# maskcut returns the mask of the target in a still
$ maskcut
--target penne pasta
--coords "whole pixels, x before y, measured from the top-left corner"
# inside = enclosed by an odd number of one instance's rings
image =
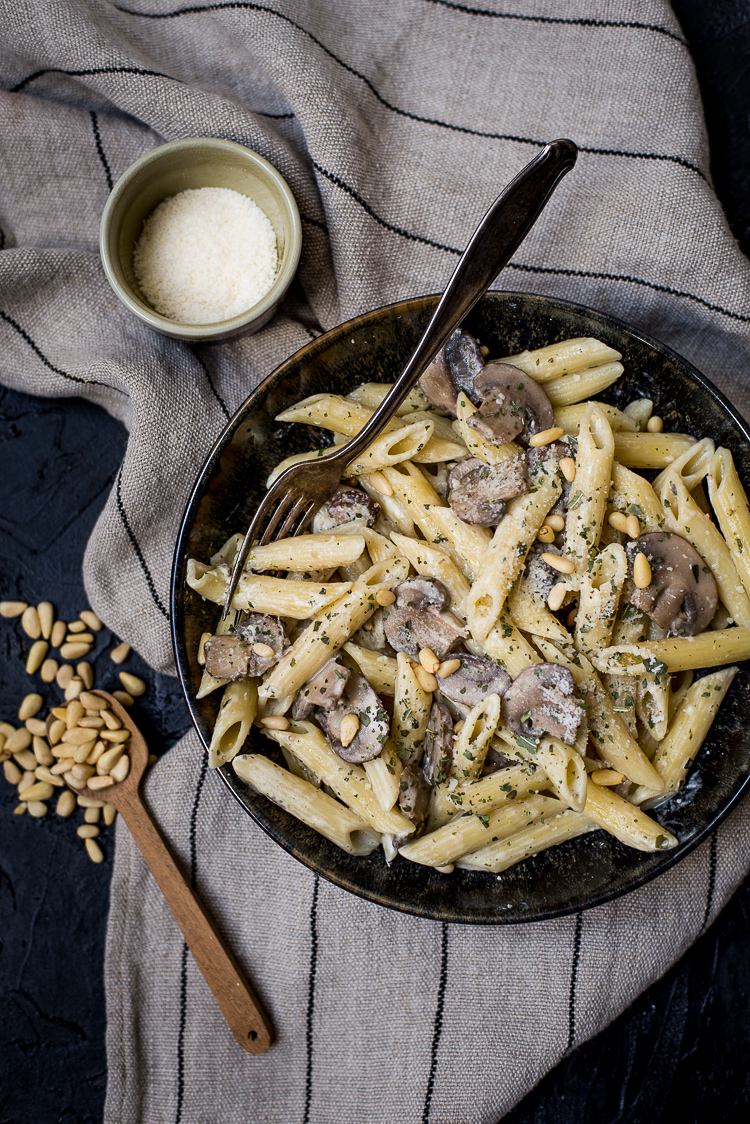
[[[597,826],[601,827],[627,845],[641,851],[654,851],[673,848],[679,842],[668,830],[646,815],[640,809],[611,790],[597,785],[589,776],[586,802],[583,814]]]
[[[304,620],[328,607],[343,596],[351,587],[352,582],[324,583],[280,579],[245,573],[240,578],[238,588],[232,603],[235,609],[278,615]],[[189,559],[187,569],[186,583],[207,600],[223,605],[229,582],[230,573],[227,567],[207,567],[193,559]]]
[[[611,362],[570,374],[566,374],[545,384],[544,389],[555,409],[589,400],[611,385],[622,375],[624,368],[620,362]]]
[[[619,361],[622,357],[620,353],[597,339],[584,337],[567,340],[530,351],[526,351],[497,360],[520,368],[540,383],[545,384],[564,375],[574,373],[603,364]]]
[[[676,637],[647,641],[641,644],[612,646],[591,658],[598,671],[621,675],[640,676],[644,671],[658,673],[668,672],[672,673],[712,666],[721,666],[750,658],[750,627],[738,627],[719,631],[704,632],[694,637]]]
[[[750,507],[746,493],[739,479],[731,454],[728,449],[718,448],[711,460],[707,477],[710,501],[731,554],[733,562],[746,593],[750,596]]]
[[[488,845],[457,860],[456,865],[459,869],[478,870],[499,873],[547,849],[598,829],[598,825],[582,814],[569,810],[559,810],[552,806],[540,819],[505,839]]]
[[[614,439],[607,417],[591,404],[581,419],[576,460],[576,476],[572,486],[565,526],[565,553],[574,561],[578,574],[586,573],[589,560],[598,545],[603,525],[610,485],[614,451]]]
[[[256,715],[258,698],[257,680],[230,681],[225,688],[209,747],[209,764],[211,768],[217,768],[232,760],[240,751],[248,735]]]

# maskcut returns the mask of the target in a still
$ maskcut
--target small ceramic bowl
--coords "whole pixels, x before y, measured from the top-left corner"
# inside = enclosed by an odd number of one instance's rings
[[[100,227],[100,254],[107,277],[116,295],[139,319],[164,335],[187,342],[217,342],[256,332],[270,320],[293,279],[300,257],[302,236],[299,212],[290,188],[280,174],[269,162],[249,149],[233,142],[209,137],[198,137],[172,142],[156,148],[136,161],[116,183],[105,206]],[[157,313],[141,294],[133,269],[133,251],[146,218],[162,201],[184,190],[205,187],[229,188],[251,198],[268,216],[276,235],[279,262],[276,277],[270,289],[262,299],[242,313],[227,320],[206,324],[182,324]]]

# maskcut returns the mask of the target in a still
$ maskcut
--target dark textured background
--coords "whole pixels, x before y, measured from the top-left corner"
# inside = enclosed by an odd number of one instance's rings
[[[102,1118],[106,1073],[102,963],[112,846],[111,828],[101,834],[106,863],[94,867],[70,823],[51,814],[41,821],[13,816],[14,792],[0,777],[0,1124],[97,1124]],[[660,1124],[746,1121],[750,1104],[750,882],[743,886],[707,933],[672,971],[602,1034],[570,1055],[506,1119],[507,1124]],[[120,464],[126,440],[123,428],[95,407],[72,401],[38,400],[0,389],[0,598],[53,601],[62,619],[73,620],[86,603],[80,576],[84,545]],[[733,229],[745,252],[750,254],[750,0],[674,0],[673,4],[694,53],[712,146],[712,175]],[[174,681],[153,675],[133,656],[126,666],[147,678],[151,689],[133,710],[155,752],[161,753],[187,729],[187,714]],[[17,622],[0,621],[0,718],[12,720],[29,685],[21,660],[26,641]],[[98,686],[114,688],[116,670],[106,654],[114,641],[105,632],[97,637],[95,666]]]

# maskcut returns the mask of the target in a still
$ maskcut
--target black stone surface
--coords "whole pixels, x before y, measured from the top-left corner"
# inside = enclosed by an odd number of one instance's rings
[[[105,1082],[104,1017],[101,975],[111,849],[106,833],[102,844],[108,860],[97,868],[85,856],[69,822],[13,817],[11,791],[0,777],[0,1124],[97,1124],[102,1118]],[[505,1119],[508,1124],[656,1124],[746,1121],[750,1100],[750,883],[744,884],[708,932],[668,974],[597,1038],[576,1050]],[[42,401],[0,391],[0,597],[17,595],[34,602],[49,597],[70,620],[85,604],[79,572],[84,546],[124,450],[125,436],[120,426],[94,407],[71,401]],[[750,252],[750,3],[746,0],[674,0],[696,63],[712,145],[712,174],[732,227],[746,252]],[[179,736],[187,722],[174,682],[144,674],[153,686],[137,713],[157,752]],[[14,713],[25,688],[17,625],[0,622],[0,719]]]

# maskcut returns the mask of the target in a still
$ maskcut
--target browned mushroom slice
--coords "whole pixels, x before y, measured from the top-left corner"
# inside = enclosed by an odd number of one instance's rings
[[[706,629],[713,619],[718,605],[718,593],[715,579],[705,561],[689,542],[677,534],[666,532],[653,532],[641,536],[627,545],[626,549],[631,569],[636,555],[643,552],[651,565],[652,581],[645,589],[636,588],[631,596],[631,602],[651,617],[657,625],[668,630],[670,635],[693,636]]]
[[[466,523],[487,527],[497,525],[505,514],[508,500],[528,491],[525,458],[521,453],[506,458],[497,465],[488,465],[475,458],[469,458],[456,464],[448,476],[448,502],[455,514]]]
[[[462,665],[448,677],[438,680],[441,693],[451,701],[470,708],[476,705],[491,694],[504,695],[511,682],[511,676],[491,659],[463,652],[458,655]]]
[[[251,646],[232,634],[209,637],[204,646],[205,667],[207,672],[215,678],[220,679],[237,680],[249,677],[248,662],[254,659]]]
[[[367,494],[357,489],[346,489],[338,492],[328,501],[319,508],[314,517],[312,527],[313,533],[324,533],[354,520],[364,521],[369,528],[373,526],[380,512],[380,505]]]
[[[343,760],[349,763],[363,763],[379,756],[388,738],[389,728],[388,716],[378,696],[364,676],[357,672],[352,672],[346,684],[343,696],[332,710],[328,711],[321,708],[316,711],[315,716],[335,753]],[[357,714],[360,724],[354,739],[345,747],[341,741],[341,722],[347,714]]]
[[[458,389],[464,389],[473,398],[473,380],[484,369],[484,361],[476,341],[467,332],[457,329],[419,379],[419,384],[431,405],[437,410],[455,417],[457,393]]]
[[[454,740],[452,715],[442,703],[434,701],[431,709],[424,741],[424,754],[422,766],[425,779],[429,785],[434,786],[446,780],[449,774],[453,758],[453,744]]]
[[[386,609],[383,616],[385,632],[388,641],[396,652],[404,652],[416,659],[423,648],[430,648],[440,660],[469,635],[461,620],[445,609],[450,599],[446,588],[437,580],[419,577],[405,581],[395,587],[396,601],[392,607]]]
[[[406,764],[399,779],[399,791],[398,804],[401,812],[419,828],[423,825],[427,812],[430,795],[430,788],[418,766]],[[415,838],[418,831],[405,836],[411,839]],[[399,846],[398,840],[402,837],[398,836],[394,841],[394,846]]]
[[[456,411],[457,390],[451,378],[443,349],[438,354],[419,379],[419,385],[433,408],[442,413],[455,417]]]
[[[554,736],[569,745],[574,745],[580,724],[584,716],[584,710],[574,695],[574,680],[568,669],[555,664],[542,663],[524,669],[514,680],[506,692],[502,702],[503,716],[506,726],[516,735],[537,738],[546,733]]]
[[[545,391],[531,376],[509,364],[490,362],[474,380],[474,393],[482,402],[477,411],[468,421],[468,425],[490,442],[499,445],[506,443],[519,436],[526,441],[532,434],[554,427],[554,409]]]
[[[292,719],[299,720],[307,718],[314,708],[320,707],[327,711],[333,709],[342,697],[351,672],[337,657],[330,659],[299,691],[292,708]]]
[[[516,760],[498,752],[493,746],[489,747],[482,769],[481,775],[482,777],[490,775],[504,768],[517,764]]]
[[[250,613],[235,629],[234,633],[211,637],[204,646],[206,669],[216,678],[233,680],[259,676],[277,663],[290,646],[284,627],[279,618],[263,614]]]

